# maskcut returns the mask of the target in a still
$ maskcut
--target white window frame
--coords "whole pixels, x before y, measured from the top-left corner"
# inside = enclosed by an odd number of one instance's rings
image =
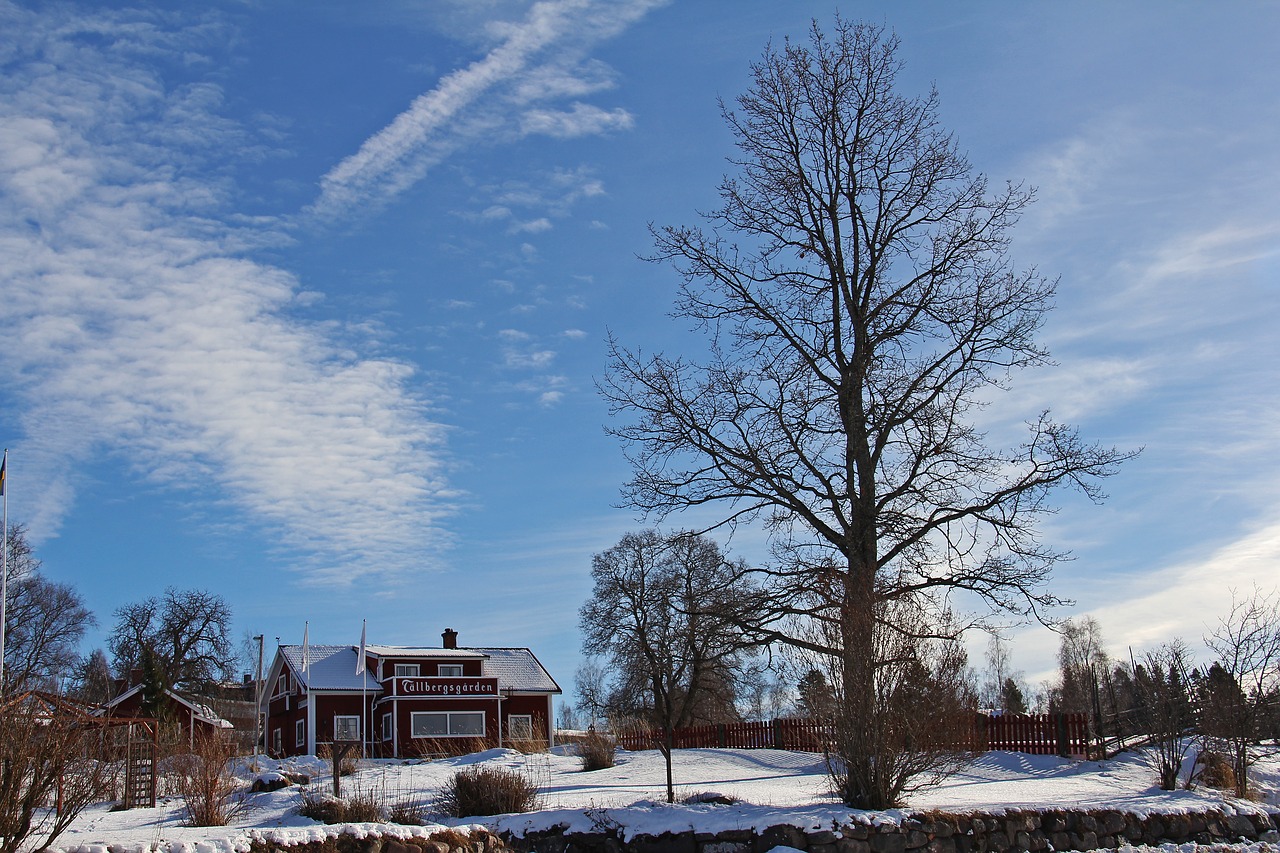
[[[394,677],[420,677],[421,673],[420,668],[420,664],[406,664],[398,663],[394,665]]]
[[[340,721],[354,721],[355,737],[350,739],[357,742],[361,741],[360,720],[360,715],[334,715],[333,722],[333,737],[335,742],[339,740],[340,725]]]
[[[463,666],[460,664],[437,664],[437,677],[463,677]]]
[[[286,670],[276,679],[271,698],[274,699],[286,696],[289,692],[288,680],[289,676]]]
[[[306,736],[305,719],[300,719],[295,722],[295,746],[300,747],[304,747],[306,744]]]
[[[507,738],[509,741],[518,740],[524,740],[531,741],[534,737],[533,714],[511,714],[507,716]],[[517,721],[526,728],[527,734],[521,734],[517,732]]]
[[[382,722],[381,741],[389,741],[394,739],[393,713],[389,712],[382,715]]]
[[[411,713],[410,735],[416,739],[423,739],[457,737],[485,737],[487,733],[487,714],[483,711],[420,711]],[[426,716],[444,717],[446,733],[430,733],[418,734],[416,724],[418,719]],[[454,732],[454,718],[479,717],[481,723],[480,732],[467,731]]]

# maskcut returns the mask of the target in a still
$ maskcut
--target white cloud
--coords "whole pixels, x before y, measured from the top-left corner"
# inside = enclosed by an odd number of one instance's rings
[[[157,19],[138,27],[134,12],[87,14],[68,10],[50,17],[10,15],[31,56],[59,56],[57,63],[26,59],[10,63],[0,89],[0,283],[8,345],[0,349],[0,368],[24,434],[13,455],[22,460],[23,477],[42,484],[26,504],[34,537],[54,536],[74,503],[84,463],[102,454],[128,460],[135,475],[172,487],[214,489],[239,515],[270,527],[311,579],[350,582],[364,574],[420,569],[447,540],[440,525],[455,500],[444,478],[443,429],[426,415],[426,401],[413,390],[414,369],[404,361],[361,354],[368,344],[350,329],[304,323],[290,317],[292,307],[315,299],[285,270],[237,256],[240,249],[284,238],[259,219],[247,229],[231,223],[216,170],[202,171],[205,158],[244,156],[245,134],[217,114],[219,95],[208,86],[173,92],[132,60],[129,45],[147,56],[163,50],[196,51],[191,32],[168,32]],[[113,48],[100,53],[78,35],[92,31]]]
[[[509,229],[511,233],[540,233],[549,230],[553,227],[551,221],[545,217],[540,217],[536,219],[518,223],[514,225]]]
[[[434,89],[417,97],[405,111],[363,143],[358,151],[340,162],[321,179],[321,192],[312,211],[323,218],[334,218],[348,210],[389,200],[420,180],[428,170],[462,146],[521,132],[531,103],[553,96],[577,96],[606,87],[609,79],[598,61],[585,61],[585,53],[598,42],[616,34],[665,0],[544,0],[533,5],[523,21],[492,24],[489,30],[501,40],[483,58],[445,76]],[[556,118],[549,110],[545,118],[534,121],[536,131],[565,137],[628,127],[629,117],[623,110],[608,111],[582,104]],[[555,83],[544,90],[530,82]]]
[[[634,117],[624,109],[604,110],[594,106],[576,102],[569,111],[539,109],[526,112],[521,121],[521,131],[526,134],[544,135],[562,139],[599,134],[617,130],[628,130],[634,126]]]

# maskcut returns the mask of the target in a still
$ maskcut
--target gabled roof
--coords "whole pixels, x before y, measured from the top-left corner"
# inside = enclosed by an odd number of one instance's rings
[[[356,646],[338,646],[308,645],[307,650],[308,665],[306,673],[303,666],[303,645],[281,645],[279,651],[296,677],[310,690],[332,691],[381,692],[381,685],[368,670],[361,674],[356,673],[358,655]]]
[[[451,649],[436,647],[413,647],[366,644],[366,653],[381,658],[422,658],[445,659],[473,659],[485,657],[483,650],[465,649]]]
[[[528,648],[480,648],[471,650],[485,654],[484,669],[485,675],[498,678],[500,688],[513,690],[519,692],[538,692],[558,694],[562,692],[558,685],[542,665]]]
[[[234,728],[233,724],[217,715],[210,707],[187,699],[167,687],[164,692],[174,701],[186,707],[195,719],[215,728],[226,729]],[[102,706],[101,711],[109,714],[110,710],[138,693],[143,689],[143,685],[138,684],[113,699]]]
[[[517,692],[558,694],[563,691],[528,648],[457,648],[393,646],[366,644],[366,654],[382,658],[425,658],[463,660],[481,659],[483,676],[497,678],[499,689]],[[267,683],[272,684],[283,666],[287,666],[305,688],[315,691],[382,693],[384,689],[368,668],[362,675],[355,673],[359,647],[350,645],[338,646],[312,645],[308,646],[309,672],[302,673],[302,645],[281,645],[267,677]],[[263,703],[270,701],[269,691],[264,691]]]

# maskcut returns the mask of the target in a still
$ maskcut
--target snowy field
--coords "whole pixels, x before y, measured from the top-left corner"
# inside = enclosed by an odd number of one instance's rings
[[[775,750],[684,750],[676,752],[675,775],[678,798],[714,792],[742,801],[734,805],[666,806],[664,764],[657,751],[620,752],[615,768],[582,773],[578,758],[560,754],[524,755],[508,750],[491,750],[471,756],[430,762],[363,761],[357,773],[342,780],[344,793],[372,790],[384,804],[408,801],[429,804],[444,781],[460,767],[480,763],[518,769],[540,785],[542,810],[532,814],[454,822],[521,831],[563,824],[585,831],[604,822],[621,824],[630,835],[668,831],[763,828],[785,823],[808,829],[828,828],[851,813],[833,800],[820,756]],[[1212,808],[1246,812],[1280,811],[1280,756],[1263,762],[1255,779],[1260,801],[1240,802],[1212,790],[1164,792],[1154,787],[1154,771],[1142,755],[1125,755],[1109,762],[1077,762],[1048,757],[993,751],[941,785],[911,796],[910,807],[959,811],[1065,807],[1118,809],[1140,813],[1173,813]],[[297,814],[301,794],[296,787],[251,796],[232,827],[187,828],[180,799],[164,798],[157,808],[112,812],[106,805],[88,810],[56,841],[54,849],[87,853],[158,851],[165,853],[227,853],[245,850],[254,838],[288,841],[316,840],[338,832],[424,834],[430,829],[366,824],[326,827]],[[297,771],[312,776],[314,790],[327,790],[331,784],[327,763],[314,760],[262,761],[241,770],[247,784],[258,772]],[[1275,845],[1247,845],[1254,851],[1277,851]],[[897,820],[897,813],[889,811],[876,819]]]

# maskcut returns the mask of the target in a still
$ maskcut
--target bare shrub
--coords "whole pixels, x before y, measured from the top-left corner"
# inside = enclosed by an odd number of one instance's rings
[[[220,731],[196,734],[190,753],[173,757],[171,763],[177,790],[186,807],[189,826],[224,826],[245,806],[244,792],[237,798],[237,783],[228,763],[237,755],[237,747],[230,737]]]
[[[613,739],[609,736],[593,730],[587,733],[577,744],[577,751],[582,763],[582,771],[592,771],[613,767],[615,763],[615,747]]]
[[[1198,757],[1199,769],[1195,776],[1201,784],[1215,789],[1227,791],[1234,791],[1237,786],[1237,779],[1230,759],[1222,753],[1210,750],[1202,750]]]
[[[453,817],[464,817],[529,812],[537,807],[537,786],[518,771],[497,767],[474,767],[457,772],[442,788],[436,800],[436,810]]]
[[[0,853],[46,849],[87,806],[102,800],[108,771],[108,762],[96,760],[93,750],[102,740],[105,724],[74,709],[59,697],[32,692],[20,694],[0,706],[0,831]]]
[[[375,790],[357,790],[345,797],[336,797],[320,790],[302,790],[299,815],[328,824],[370,822],[380,822],[383,818],[383,809],[380,797]]]

